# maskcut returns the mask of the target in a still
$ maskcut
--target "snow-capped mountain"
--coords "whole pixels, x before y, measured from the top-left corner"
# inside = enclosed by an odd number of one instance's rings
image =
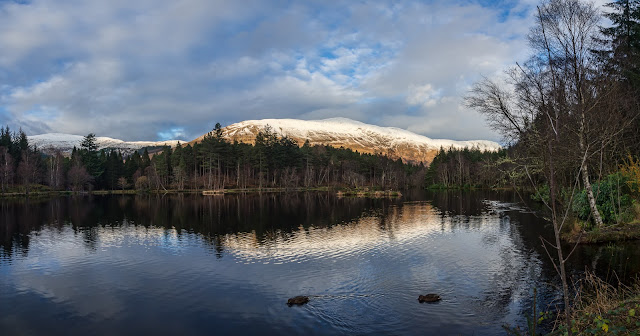
[[[79,148],[84,136],[58,133],[48,133],[46,134],[28,136],[29,143],[35,146],[42,151],[50,153],[57,149],[66,154],[70,154],[74,146]],[[99,149],[108,148],[122,151],[125,155],[145,147],[163,146],[165,145],[174,147],[180,143],[184,143],[184,141],[175,140],[154,142],[148,141],[137,141],[129,142],[117,139],[106,137],[96,137],[96,142]]]
[[[287,135],[301,145],[307,140],[313,145],[329,145],[335,147],[345,147],[362,153],[381,154],[396,158],[400,158],[407,162],[431,162],[440,148],[470,148],[474,147],[484,151],[495,151],[501,148],[498,143],[484,140],[460,141],[437,139],[432,139],[400,128],[375,126],[345,118],[333,118],[329,119],[309,121],[293,119],[275,119],[249,120],[233,124],[223,128],[223,135],[230,140],[236,140],[240,142],[253,143],[257,133],[269,125],[274,132],[281,136]],[[194,142],[202,141],[203,136],[198,138]]]

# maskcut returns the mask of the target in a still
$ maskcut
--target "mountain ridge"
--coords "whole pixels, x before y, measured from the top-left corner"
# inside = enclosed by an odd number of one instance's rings
[[[37,135],[27,136],[29,143],[35,146],[44,152],[51,153],[58,150],[65,154],[70,154],[74,147],[79,148],[84,136],[61,133],[46,133]],[[123,153],[128,154],[145,147],[153,147],[167,145],[174,148],[179,143],[186,143],[186,141],[179,140],[157,141],[125,141],[108,137],[96,137],[96,142],[99,149],[111,148],[122,151]]]
[[[308,140],[311,145],[328,145],[334,147],[345,147],[362,153],[386,155],[395,159],[401,159],[405,162],[422,163],[430,163],[441,148],[477,148],[483,151],[497,151],[502,147],[496,142],[485,140],[477,140],[461,141],[442,139],[433,139],[400,128],[376,126],[345,118],[330,118],[321,120],[275,119],[248,120],[236,123],[222,128],[223,136],[231,141],[253,143],[258,132],[269,126],[277,135],[290,137],[301,146]],[[190,142],[192,144],[201,141],[210,132]]]
[[[257,134],[268,126],[279,136],[286,136],[297,142],[300,147],[307,141],[312,145],[326,145],[339,148],[343,147],[362,153],[386,155],[394,159],[401,159],[405,162],[429,164],[441,148],[475,148],[485,151],[495,151],[501,148],[498,143],[486,140],[474,140],[462,141],[442,139],[433,139],[401,128],[377,126],[346,118],[339,117],[319,120],[274,119],[248,120],[232,124],[222,128],[223,136],[230,141],[235,141],[253,144]],[[66,154],[70,154],[74,146],[79,147],[84,136],[59,133],[49,133],[37,135],[28,136],[29,142],[44,151],[50,153],[59,150]],[[180,143],[185,144],[193,144],[201,141],[209,132],[189,142],[180,140],[156,141],[127,141],[106,137],[95,137],[99,148],[113,148],[127,154],[145,147],[169,146],[174,147]]]

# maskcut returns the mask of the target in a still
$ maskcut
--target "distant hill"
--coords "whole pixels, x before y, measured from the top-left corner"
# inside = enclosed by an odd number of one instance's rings
[[[460,141],[437,139],[432,139],[403,129],[371,125],[345,118],[333,118],[329,119],[309,121],[293,119],[275,119],[249,120],[233,124],[223,128],[223,135],[230,141],[236,141],[246,143],[254,143],[257,133],[269,125],[278,136],[289,136],[301,146],[308,140],[311,145],[327,145],[338,148],[342,147],[363,153],[386,155],[395,159],[400,158],[405,162],[420,163],[430,163],[440,148],[477,148],[483,151],[495,151],[501,148],[498,143],[484,140]],[[40,135],[28,136],[29,143],[36,146],[45,153],[51,153],[55,150],[59,150],[66,154],[70,154],[74,146],[78,147],[85,136],[57,133],[49,133]],[[97,142],[100,149],[109,148],[122,151],[126,155],[145,147],[157,147],[166,145],[174,147],[179,143],[187,143],[184,141],[174,140],[154,142],[150,141],[126,141],[105,137],[96,137]],[[191,144],[202,141],[204,135],[190,142]]]
[[[328,145],[334,147],[345,147],[362,153],[383,154],[395,159],[400,158],[405,162],[419,162],[428,163],[432,161],[440,148],[477,148],[483,151],[496,151],[502,147],[497,143],[485,140],[461,141],[438,139],[432,139],[400,128],[375,126],[345,118],[333,118],[329,119],[310,121],[291,119],[275,119],[249,120],[233,124],[223,128],[223,135],[231,141],[235,140],[246,143],[253,143],[258,132],[269,126],[280,136],[286,135],[294,140],[301,146],[308,140],[311,145]],[[206,134],[190,142],[200,142]]]
[[[84,136],[58,133],[49,133],[45,134],[28,136],[29,143],[36,146],[37,148],[46,153],[51,153],[58,149],[65,154],[70,154],[74,146],[79,148]],[[137,150],[147,147],[169,146],[174,147],[181,143],[185,143],[184,141],[174,140],[154,142],[150,141],[137,141],[129,142],[117,139],[106,137],[96,137],[96,141],[98,145],[99,149],[109,148],[121,151],[126,154],[132,153]]]

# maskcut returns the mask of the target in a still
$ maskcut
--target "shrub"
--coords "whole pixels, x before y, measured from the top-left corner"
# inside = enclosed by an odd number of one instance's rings
[[[148,191],[150,188],[150,184],[148,178],[145,176],[141,176],[136,180],[135,185],[136,190],[141,191]]]
[[[632,202],[631,198],[629,194],[630,191],[627,178],[621,173],[615,173],[608,176],[598,183],[592,183],[593,192],[596,197],[596,205],[605,223],[617,223],[625,220],[631,206]],[[589,219],[591,214],[586,190],[583,190],[575,196],[573,204],[573,209],[579,218],[585,220]]]
[[[550,188],[548,184],[544,184],[537,188],[536,187],[535,193],[530,195],[530,197],[533,201],[549,203],[550,201]]]
[[[640,159],[635,160],[630,154],[627,161],[626,159],[620,167],[620,172],[625,179],[628,186],[632,192],[640,193]]]

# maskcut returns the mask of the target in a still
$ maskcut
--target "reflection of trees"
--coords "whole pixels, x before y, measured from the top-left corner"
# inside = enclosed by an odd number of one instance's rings
[[[441,212],[442,216],[469,216],[480,215],[486,207],[482,202],[483,198],[483,195],[477,195],[480,197],[468,197],[469,193],[461,190],[453,190],[451,191],[441,191],[433,193],[429,197],[433,206],[437,208]]]
[[[521,206],[522,198],[513,192],[475,191],[444,191],[430,195],[431,202],[440,214],[442,229],[461,230],[477,230],[483,234],[482,242],[487,248],[487,257],[492,259],[492,278],[487,279],[485,290],[477,303],[479,311],[487,311],[487,320],[498,320],[502,318],[501,314],[507,311],[514,300],[522,301],[521,315],[529,313],[533,304],[532,291],[533,287],[550,289],[547,284],[555,280],[557,276],[538,238],[543,236],[549,239],[553,236],[544,220],[530,213],[524,213],[517,209],[525,209]],[[539,311],[549,308],[545,305],[555,298],[555,290],[540,290],[541,294],[537,303]],[[485,200],[501,200],[491,206]],[[496,226],[495,230],[487,229],[487,225]]]
[[[488,249],[500,245],[499,258],[495,259],[495,266],[503,270],[500,277],[491,279],[483,300],[492,307],[506,309],[513,298],[527,293],[535,279],[553,279],[555,274],[537,237],[550,233],[541,219],[529,214],[508,210],[494,211],[482,200],[497,199],[515,203],[520,199],[515,195],[484,192],[456,192],[428,194],[428,203],[406,204],[399,200],[355,198],[338,198],[328,193],[297,193],[229,194],[222,196],[204,197],[192,194],[95,196],[89,197],[63,197],[45,200],[0,199],[0,241],[3,253],[9,257],[15,252],[28,253],[30,235],[41,230],[43,226],[61,228],[70,224],[89,249],[95,249],[102,227],[127,225],[175,229],[177,234],[196,233],[211,249],[212,254],[222,258],[226,249],[247,243],[254,250],[279,244],[291,244],[293,248],[314,242],[319,234],[327,241],[342,239],[363,244],[376,241],[381,235],[394,242],[432,232],[444,232],[478,230],[484,235],[481,241]],[[613,270],[624,276],[637,273],[640,268],[638,251],[630,248],[621,252],[601,251],[600,268]],[[598,251],[586,247],[578,250],[572,257],[572,269],[584,270],[584,262],[594,258]],[[495,230],[486,230],[488,225],[495,226]],[[318,245],[317,249],[330,248]]]
[[[3,252],[10,256],[13,252],[20,251],[23,253],[28,253],[30,234],[32,231],[37,230],[44,224],[50,224],[50,226],[59,228],[64,225],[65,212],[67,208],[64,203],[66,199],[60,198],[51,200],[35,199],[21,199],[0,200],[0,243]]]
[[[213,246],[218,255],[222,255],[224,235],[242,232],[255,232],[258,243],[270,239],[276,235],[283,236],[302,227],[327,227],[351,221],[364,213],[394,201],[365,199],[339,199],[328,193],[264,193],[260,194],[237,194],[209,197],[191,194],[116,196],[62,197],[45,200],[0,200],[0,217],[2,221],[0,228],[0,243],[6,253],[11,254],[15,246],[20,246],[26,253],[28,249],[30,233],[40,231],[43,225],[59,227],[70,223],[75,231],[81,235],[88,248],[93,249],[98,240],[99,228],[107,226],[131,225],[149,227],[175,228],[178,234],[185,232],[197,233]]]

